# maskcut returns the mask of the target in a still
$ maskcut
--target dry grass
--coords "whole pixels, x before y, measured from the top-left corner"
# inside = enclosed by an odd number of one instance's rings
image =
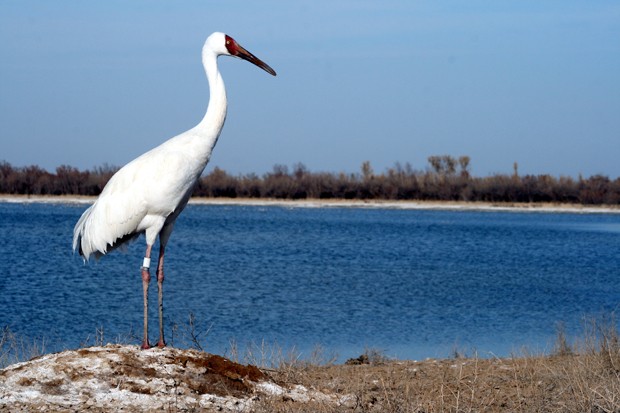
[[[347,408],[319,402],[305,404],[293,403],[289,400],[275,397],[263,400],[256,407],[256,412],[331,412],[347,410],[361,412],[499,412],[509,411],[534,412],[620,412],[620,379],[617,370],[610,369],[601,355],[574,355],[551,357],[523,357],[507,359],[475,359],[414,362],[389,362],[380,365],[332,366],[306,368],[296,376],[300,383],[309,388],[342,395],[353,395],[354,404]],[[290,376],[289,371],[284,371],[283,382]],[[278,381],[280,372],[274,376]]]
[[[319,401],[300,403],[281,397],[262,398],[255,407],[255,412],[338,412],[342,411],[365,412],[520,412],[620,412],[620,343],[614,319],[588,320],[583,339],[569,346],[562,329],[558,330],[558,341],[554,354],[545,356],[526,354],[504,359],[459,358],[448,360],[428,360],[420,362],[388,360],[372,350],[345,365],[297,363],[283,362],[279,368],[269,373],[275,380],[287,384],[296,383],[321,392],[350,396],[350,402],[340,406]]]
[[[45,341],[27,340],[23,337],[15,333],[7,326],[6,326],[0,330],[0,369],[12,364],[39,356],[45,353]]]

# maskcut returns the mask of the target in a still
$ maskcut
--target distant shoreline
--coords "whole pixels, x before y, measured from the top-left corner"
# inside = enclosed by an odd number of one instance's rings
[[[304,199],[296,200],[265,198],[208,198],[194,197],[188,202],[192,205],[232,205],[265,206],[299,207],[306,208],[338,207],[355,208],[417,210],[491,211],[532,212],[542,212],[589,213],[620,214],[620,205],[592,205],[545,203],[504,203],[452,201],[368,200],[322,199]],[[39,203],[62,204],[83,204],[87,205],[93,203],[96,197],[92,196],[43,196],[11,195],[1,194],[0,202],[7,203]]]

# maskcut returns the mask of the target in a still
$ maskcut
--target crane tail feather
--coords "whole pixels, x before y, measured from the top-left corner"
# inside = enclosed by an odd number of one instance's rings
[[[123,249],[126,245],[139,237],[140,232],[123,233],[123,229],[118,226],[108,224],[105,220],[105,213],[100,209],[101,205],[96,202],[84,212],[74,227],[73,236],[73,252],[77,251],[87,262],[92,255],[96,260],[109,252],[118,248]]]

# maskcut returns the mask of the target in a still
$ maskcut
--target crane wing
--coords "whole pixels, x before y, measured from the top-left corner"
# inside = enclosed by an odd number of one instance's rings
[[[195,171],[188,167],[188,158],[181,152],[166,151],[165,144],[142,155],[119,170],[109,181],[95,203],[84,212],[74,228],[73,249],[78,251],[87,260],[92,253],[97,258],[111,250],[134,239],[142,232],[147,232],[147,238],[152,237],[152,243],[171,213],[180,211],[185,205],[200,171]]]

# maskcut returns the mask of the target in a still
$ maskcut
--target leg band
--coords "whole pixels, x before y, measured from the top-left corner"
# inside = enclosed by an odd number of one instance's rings
[[[148,270],[150,267],[150,258],[145,257],[143,261],[142,269],[143,268],[144,268]]]

